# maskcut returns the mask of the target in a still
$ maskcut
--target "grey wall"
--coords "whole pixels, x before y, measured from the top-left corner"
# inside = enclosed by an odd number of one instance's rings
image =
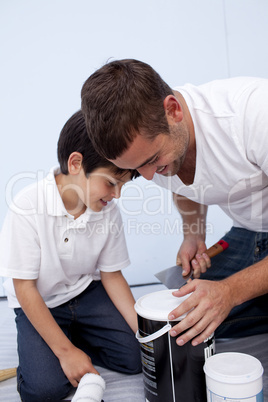
[[[103,0],[98,2],[90,0],[0,0],[0,47],[1,55],[0,94],[1,170],[0,225],[2,225],[9,201],[20,188],[45,175],[51,166],[56,164],[56,145],[59,131],[70,115],[80,107],[80,89],[87,77],[109,59],[136,58],[151,64],[171,86],[181,85],[187,82],[198,84],[214,79],[240,75],[248,75],[268,77],[268,58],[267,54],[268,32],[268,0],[136,0],[132,2],[124,0]],[[153,273],[175,263],[175,257],[182,238],[179,218],[172,205],[170,195],[144,179],[139,179],[124,189],[121,205],[132,264],[124,273],[131,284],[154,281]],[[231,225],[230,220],[216,207],[211,207],[208,214],[209,232],[207,238],[208,246],[218,240]]]

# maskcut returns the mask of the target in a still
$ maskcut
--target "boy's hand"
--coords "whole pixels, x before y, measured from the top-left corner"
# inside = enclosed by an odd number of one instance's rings
[[[72,344],[72,348],[65,353],[59,360],[62,368],[66,376],[70,382],[74,387],[77,387],[81,379],[85,374],[89,373],[100,374],[94,367],[89,356],[81,350],[76,347]]]

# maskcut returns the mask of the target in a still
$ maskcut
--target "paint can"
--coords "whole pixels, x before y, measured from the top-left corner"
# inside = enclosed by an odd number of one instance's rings
[[[206,359],[215,353],[215,345],[214,334],[208,339],[200,345],[194,346],[189,342],[182,346],[176,345],[176,337],[171,337],[169,334],[170,329],[186,316],[186,314],[172,321],[168,321],[168,314],[190,296],[189,295],[179,298],[172,295],[173,290],[165,290],[148,294],[138,299],[135,305],[135,309],[138,315],[138,319],[139,329],[136,336],[140,343],[141,347],[141,355],[143,374],[144,387],[146,402],[206,402],[206,388],[205,375],[203,369]]]
[[[205,361],[204,370],[206,376],[207,392],[207,400],[210,402],[220,402],[228,400],[230,402],[239,402],[243,400],[243,402],[263,402],[263,381],[262,377],[263,373],[263,367],[258,359],[248,354],[232,352],[218,353]]]

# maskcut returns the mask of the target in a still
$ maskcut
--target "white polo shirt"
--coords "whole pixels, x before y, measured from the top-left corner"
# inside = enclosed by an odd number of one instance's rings
[[[83,292],[94,279],[100,280],[100,271],[109,272],[117,271],[129,265],[129,260],[121,216],[117,205],[112,201],[100,212],[94,212],[88,208],[80,217],[76,219],[66,211],[55,182],[55,175],[60,173],[59,169],[52,169],[46,178],[32,185],[27,187],[18,194],[10,208],[3,226],[0,239],[0,275],[8,278],[4,285],[8,294],[9,307],[20,307],[15,295],[12,278],[25,279],[36,279],[38,289],[48,307],[55,307],[68,301]]]
[[[239,77],[223,80],[218,80],[199,86],[187,85],[175,88],[182,94],[185,99],[193,120],[196,140],[196,170],[193,184],[188,186],[181,181],[178,176],[165,177],[155,173],[153,180],[159,185],[167,188],[173,192],[184,196],[198,203],[206,205],[217,204],[233,221],[235,226],[254,231],[268,232],[268,113],[267,109],[268,101],[268,80],[259,78]]]

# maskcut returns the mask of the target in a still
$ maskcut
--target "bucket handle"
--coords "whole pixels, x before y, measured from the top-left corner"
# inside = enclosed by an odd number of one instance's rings
[[[141,343],[145,343],[150,342],[158,338],[169,331],[171,329],[171,325],[169,324],[167,324],[159,330],[154,333],[149,335],[145,337],[141,337],[139,333],[139,331],[137,331],[136,335],[136,339]]]

